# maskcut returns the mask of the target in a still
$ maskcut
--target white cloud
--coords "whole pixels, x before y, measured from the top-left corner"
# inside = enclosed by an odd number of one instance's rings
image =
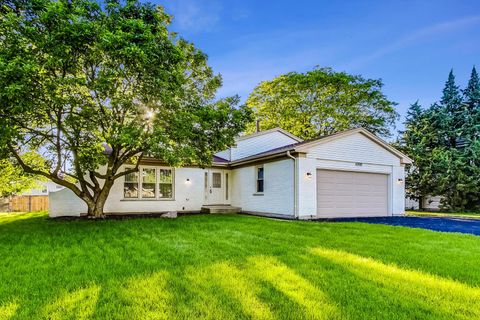
[[[449,21],[427,27],[416,31],[374,51],[371,54],[352,60],[341,68],[347,70],[359,68],[371,62],[389,54],[397,51],[432,37],[439,36],[449,33],[455,32],[459,30],[470,28],[480,23],[480,15],[462,18],[462,19]]]
[[[217,24],[219,22],[222,9],[222,5],[220,1],[216,0],[205,0],[200,2],[195,0],[174,0],[166,4],[166,7],[170,9],[170,13],[174,15],[174,24],[183,31],[194,32],[203,32],[212,30]]]

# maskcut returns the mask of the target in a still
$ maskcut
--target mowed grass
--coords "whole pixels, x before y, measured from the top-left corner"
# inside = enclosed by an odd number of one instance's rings
[[[408,211],[405,213],[409,216],[415,216],[436,217],[443,217],[458,218],[479,219],[480,219],[480,212],[444,212],[422,211]]]
[[[208,215],[186,216],[171,220],[157,218],[97,221],[49,221],[45,213],[0,216],[0,319],[290,319],[480,319],[480,238],[469,235],[439,233],[425,230],[357,223],[343,223],[283,221],[240,215]]]

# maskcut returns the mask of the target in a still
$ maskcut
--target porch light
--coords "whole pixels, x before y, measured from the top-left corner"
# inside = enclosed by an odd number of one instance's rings
[[[307,172],[306,174],[306,178],[309,179],[313,178],[312,177],[312,173],[311,172]]]
[[[191,182],[189,178],[187,178],[185,182],[186,185],[190,185],[191,183]]]
[[[397,181],[398,185],[399,184],[403,183],[403,179],[402,178],[398,178]]]

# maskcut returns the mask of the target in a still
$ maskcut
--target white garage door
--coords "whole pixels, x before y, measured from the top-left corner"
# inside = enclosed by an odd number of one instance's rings
[[[317,170],[317,215],[320,217],[346,217],[369,216],[384,216],[388,215],[388,176],[384,174],[363,173],[355,172],[324,170]]]

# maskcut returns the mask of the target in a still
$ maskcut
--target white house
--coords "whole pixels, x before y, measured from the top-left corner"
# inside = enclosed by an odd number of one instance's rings
[[[308,141],[304,141],[281,129],[273,129],[239,137],[230,149],[217,153],[210,168],[189,167],[171,168],[154,159],[143,160],[138,173],[128,175],[116,181],[105,206],[105,213],[116,214],[127,213],[198,212],[205,208],[210,209],[220,205],[235,207],[246,213],[304,219],[317,218],[403,215],[405,207],[404,165],[411,163],[411,159],[365,129],[359,128]],[[50,216],[78,216],[86,212],[86,205],[67,188],[50,194]]]
[[[29,196],[27,195],[36,196],[44,196],[49,195],[50,192],[54,192],[63,189],[64,187],[57,184],[51,181],[38,181],[37,184],[38,184],[38,188],[32,189],[25,192],[20,195],[25,196]]]

